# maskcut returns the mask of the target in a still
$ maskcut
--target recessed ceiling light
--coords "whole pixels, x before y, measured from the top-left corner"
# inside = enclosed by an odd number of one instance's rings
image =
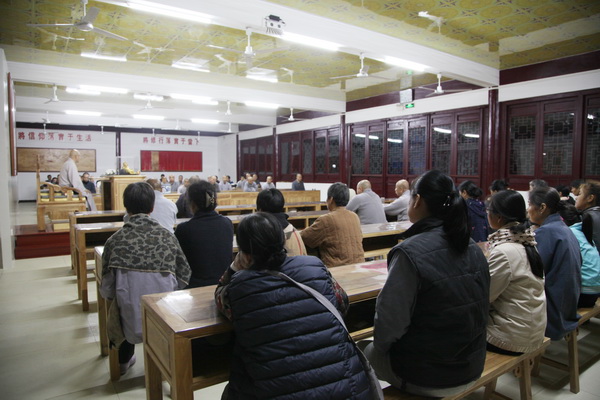
[[[67,93],[79,94],[88,95],[99,95],[102,93],[99,91],[93,90],[89,90],[78,88],[67,87],[66,90]]]
[[[165,118],[164,116],[154,115],[132,114],[134,115],[131,116],[135,119],[155,120],[164,120]]]
[[[245,101],[245,104],[250,107],[266,108],[271,109],[275,109],[279,108],[279,105],[277,104],[261,102],[253,101]]]
[[[82,52],[81,55],[83,57],[96,59],[113,61],[126,62],[127,60],[126,56],[111,56],[98,54],[96,53]]]
[[[128,93],[128,89],[123,88],[109,87],[90,85],[79,85],[80,88],[86,90],[98,91],[106,93],[124,94]]]
[[[337,51],[341,47],[339,44],[327,41],[306,36],[298,34],[288,32],[284,32],[281,38],[285,40],[309,46],[316,47],[322,49],[333,51]]]
[[[126,6],[133,9],[158,14],[162,16],[168,16],[180,19],[209,24],[212,23],[212,16],[205,14],[185,9],[165,5],[142,0],[130,0],[126,2]]]
[[[93,111],[73,110],[65,110],[65,114],[71,115],[84,116],[100,116],[103,114],[100,112]]]
[[[133,97],[138,100],[151,101],[162,101],[164,100],[164,96],[158,95],[149,94],[145,94],[135,93]]]
[[[220,121],[219,120],[209,119],[205,119],[193,118],[190,120],[194,123],[202,124],[206,124],[215,125],[220,123]]]

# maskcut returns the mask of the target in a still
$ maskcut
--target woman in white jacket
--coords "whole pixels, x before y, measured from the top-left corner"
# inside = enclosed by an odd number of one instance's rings
[[[518,354],[532,351],[542,344],[546,325],[546,301],[544,289],[543,264],[537,249],[534,234],[522,223],[526,221],[526,211],[524,199],[517,191],[507,190],[493,194],[488,209],[488,220],[491,227],[497,231],[488,237],[490,251],[488,258],[491,279],[490,290],[490,312],[487,327],[488,350],[504,354]]]

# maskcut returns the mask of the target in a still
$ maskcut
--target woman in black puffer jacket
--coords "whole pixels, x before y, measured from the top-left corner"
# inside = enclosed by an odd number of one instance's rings
[[[347,306],[347,296],[318,258],[309,256],[286,257],[284,247],[284,237],[278,222],[272,215],[259,212],[244,218],[238,228],[237,238],[240,254],[221,279],[215,294],[218,308],[233,322],[236,339],[231,369],[230,382],[223,395],[226,399],[299,399],[370,399],[368,377],[346,331],[333,314],[309,294],[279,277],[271,275],[268,271],[279,271],[321,293],[342,313]]]

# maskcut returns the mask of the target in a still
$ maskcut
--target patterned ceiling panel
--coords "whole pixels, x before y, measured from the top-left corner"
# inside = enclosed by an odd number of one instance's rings
[[[10,61],[45,63],[51,65],[154,76],[174,75],[178,79],[223,82],[245,76],[247,70],[256,67],[268,70],[282,82],[294,84],[284,89],[291,92],[308,88],[342,91],[348,100],[372,96],[408,87],[435,83],[435,74],[407,75],[407,70],[365,58],[370,73],[386,80],[374,78],[330,79],[336,76],[357,75],[361,62],[356,55],[340,52],[333,53],[287,42],[271,36],[255,33],[251,37],[251,44],[255,51],[274,49],[278,50],[255,55],[250,66],[242,54],[247,44],[246,32],[218,25],[204,25],[141,12],[104,2],[90,1],[87,7],[97,7],[101,11],[93,25],[128,38],[122,41],[70,27],[28,27],[27,23],[72,23],[81,19],[83,12],[82,2],[75,0],[1,0],[0,5],[0,43]],[[267,0],[275,4],[314,14],[402,39],[495,68],[505,69],[593,51],[600,49],[600,0],[545,1],[529,0],[409,0],[401,1],[379,0]],[[128,63],[110,64],[79,57],[82,52],[127,57]],[[195,71],[175,70],[169,66],[179,61],[196,63],[198,68],[210,70],[208,75]],[[246,86],[259,85],[252,82],[242,82]]]

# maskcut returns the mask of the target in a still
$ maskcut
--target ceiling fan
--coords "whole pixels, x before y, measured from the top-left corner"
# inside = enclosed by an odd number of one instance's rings
[[[173,108],[165,107],[156,107],[152,105],[151,100],[152,99],[148,98],[146,104],[140,109],[137,111],[142,111],[156,109],[171,109]]]
[[[119,40],[129,40],[124,37],[102,29],[94,27],[93,23],[97,17],[101,9],[92,6],[86,14],[86,6],[89,0],[82,0],[83,8],[83,15],[80,21],[69,24],[53,23],[55,24],[27,24],[28,26],[35,27],[74,27],[84,32],[93,32],[98,33],[107,37]]]
[[[272,52],[282,51],[289,50],[289,47],[280,47],[268,49],[254,50],[251,44],[251,38],[252,32],[251,28],[246,28],[247,41],[247,45],[244,51],[213,45],[206,45],[209,47],[231,52],[239,54],[243,56],[248,69],[252,67],[252,62],[254,57],[258,55],[271,53]]]
[[[420,86],[418,87],[421,89],[431,90],[432,92],[426,95],[426,97],[434,95],[441,95],[446,93],[461,92],[469,90],[467,89],[466,89],[444,90],[441,85],[441,81],[442,75],[438,73],[437,76],[438,84],[436,88],[434,89],[426,87]]]
[[[287,117],[287,121],[294,122],[294,121],[305,120],[302,118],[296,118],[293,113],[294,112],[294,108],[292,107],[290,107],[290,114],[288,118]]]
[[[347,75],[342,76],[330,77],[330,79],[335,79],[356,78],[365,78],[369,77],[382,80],[389,80],[386,78],[370,75],[368,74],[369,66],[365,66],[364,63],[364,53],[360,53],[360,57],[361,65],[359,72],[357,74]]]
[[[53,85],[52,88],[52,96],[45,102],[43,103],[46,104],[55,102],[70,101],[78,101],[76,100],[62,100],[58,98],[57,93],[57,85]]]

